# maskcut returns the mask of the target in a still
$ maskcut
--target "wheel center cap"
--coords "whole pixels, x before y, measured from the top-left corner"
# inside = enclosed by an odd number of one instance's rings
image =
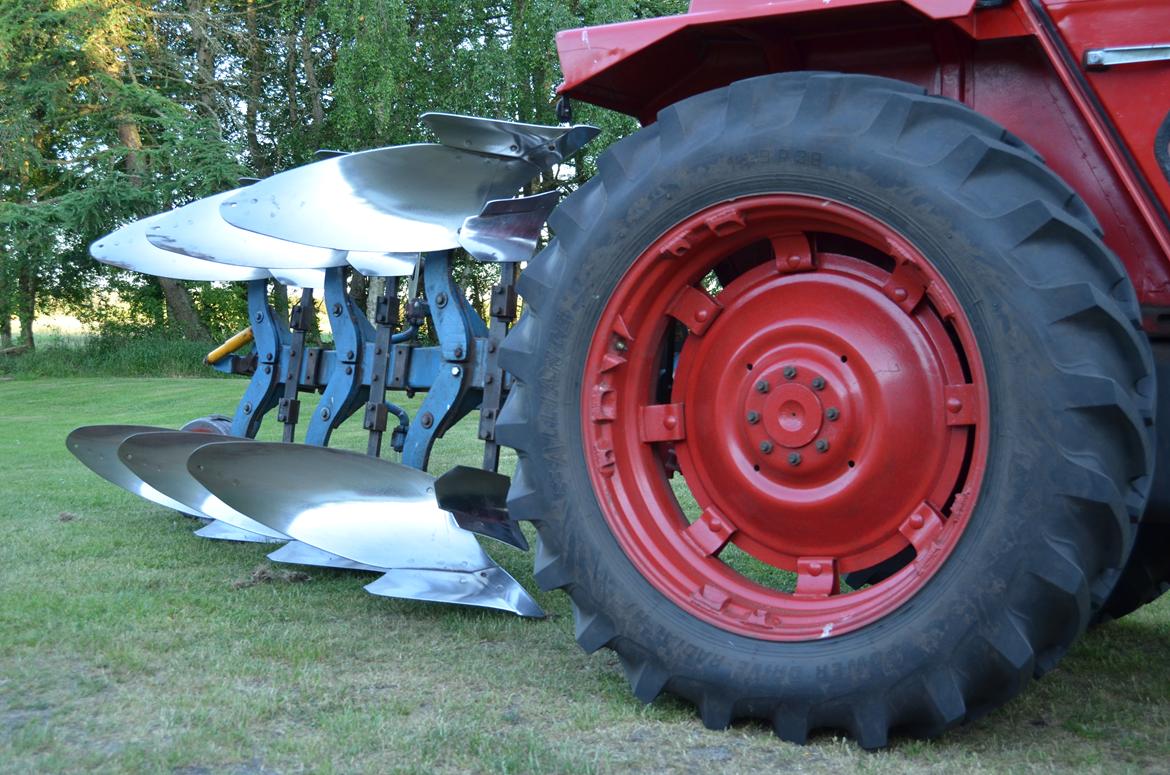
[[[765,402],[763,415],[768,433],[779,444],[788,448],[797,448],[807,445],[819,434],[823,420],[823,410],[820,401],[815,392],[802,384],[788,383],[780,386],[771,393]]]

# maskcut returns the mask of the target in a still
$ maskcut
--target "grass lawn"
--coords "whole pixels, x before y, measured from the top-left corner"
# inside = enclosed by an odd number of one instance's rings
[[[531,579],[531,556],[493,544],[489,550],[551,613],[546,621],[527,621],[502,613],[373,597],[360,589],[373,576],[310,568],[307,582],[282,577],[250,584],[254,572],[266,566],[265,547],[203,540],[191,535],[198,523],[136,498],[98,479],[67,453],[63,438],[76,425],[126,421],[175,427],[194,416],[231,410],[244,384],[238,380],[108,379],[0,381],[0,724],[0,772],[88,770],[185,773],[370,772],[957,772],[1085,771],[1170,773],[1170,599],[1089,633],[1056,670],[1006,708],[934,742],[896,741],[889,750],[867,755],[849,741],[822,736],[805,748],[782,743],[761,725],[744,724],[722,733],[705,731],[688,705],[666,698],[644,707],[630,696],[616,658],[608,651],[587,657],[575,646],[567,597],[538,592]],[[479,459],[469,421],[438,446],[434,471]],[[360,427],[341,434],[338,445],[364,449]]]

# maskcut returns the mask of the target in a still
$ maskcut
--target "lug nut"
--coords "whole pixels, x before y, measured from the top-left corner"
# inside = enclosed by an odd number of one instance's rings
[[[793,466],[798,466],[802,462],[802,458],[800,454],[796,452],[789,453],[788,460],[789,464]]]
[[[796,367],[792,366],[786,366],[783,370],[783,374],[785,378],[790,380],[795,378],[797,375],[797,371]]]
[[[819,453],[823,453],[827,452],[830,446],[828,441],[824,439],[816,440],[815,447]]]
[[[840,415],[839,410],[835,407],[829,407],[825,413],[825,417],[830,421],[836,421]]]
[[[769,441],[765,440],[760,443],[760,450],[765,454],[770,454],[773,449],[773,444]]]
[[[820,377],[817,377],[812,380],[811,385],[815,390],[823,390],[826,384],[824,379]]]
[[[769,383],[765,380],[761,380],[756,383],[755,388],[760,394],[767,393],[770,387]]]
[[[759,413],[753,410],[748,412],[746,417],[748,424],[757,424],[760,419]]]

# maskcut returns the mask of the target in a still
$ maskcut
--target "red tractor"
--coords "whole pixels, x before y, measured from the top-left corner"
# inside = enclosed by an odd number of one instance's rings
[[[535,521],[540,533],[537,580],[572,596],[580,646],[616,650],[637,697],[648,702],[665,690],[695,703],[706,726],[719,729],[742,717],[768,719],[782,738],[801,742],[816,728],[846,730],[865,747],[883,746],[891,732],[930,736],[996,708],[1054,665],[1093,620],[1125,614],[1164,590],[1170,570],[1170,477],[1163,473],[1170,433],[1155,387],[1170,363],[1170,3],[1129,0],[786,0],[771,2],[694,0],[686,15],[562,32],[557,42],[566,79],[559,93],[635,116],[645,127],[605,151],[596,177],[557,208],[549,222],[555,238],[520,276],[527,311],[505,343],[504,365],[519,380],[502,413],[497,437],[521,453],[508,502],[513,517]]]
[[[211,426],[226,437],[126,425],[79,428],[68,446],[97,473],[146,498],[213,521],[198,534],[231,540],[288,541],[272,559],[386,573],[366,588],[374,594],[477,605],[540,617],[541,607],[483,551],[473,532],[527,548],[515,519],[536,523],[536,581],[572,597],[580,646],[616,650],[639,700],[668,692],[694,702],[707,727],[765,718],[783,739],[803,742],[814,729],[845,730],[867,748],[885,746],[890,733],[929,736],[996,708],[1057,662],[1090,623],[1123,615],[1160,594],[1170,577],[1170,472],[1170,414],[1156,411],[1170,362],[1170,3],[1133,0],[694,0],[688,14],[560,33],[562,119],[578,99],[633,115],[645,125],[598,158],[598,174],[551,213],[549,245],[532,257],[556,193],[516,198],[526,181],[570,157],[597,133],[592,127],[549,127],[444,114],[423,117],[439,142],[336,155],[124,227],[91,247],[99,260],[167,277],[248,281],[250,330],[208,357],[217,369],[252,377],[234,419]],[[434,478],[424,473],[434,439],[476,409],[485,464]],[[477,317],[450,273],[455,247],[502,267],[488,322]],[[392,277],[370,322],[346,293],[348,271]],[[335,348],[314,348],[304,339],[314,284],[322,284]],[[357,414],[370,434],[368,455],[325,449],[332,429]],[[307,288],[286,330],[266,302],[271,280]],[[389,390],[427,391],[416,423],[384,397]],[[283,445],[249,441],[270,409],[284,425]],[[292,443],[303,393],[321,393],[301,445]],[[511,484],[496,473],[502,444],[520,453]],[[405,329],[399,330],[397,276],[411,275]],[[384,435],[403,463],[380,459]],[[439,344],[418,341],[425,322]],[[250,357],[229,352],[254,339]]]

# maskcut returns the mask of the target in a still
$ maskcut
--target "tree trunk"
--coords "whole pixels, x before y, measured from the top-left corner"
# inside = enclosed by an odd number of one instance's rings
[[[365,311],[368,307],[370,284],[369,278],[355,271],[350,273],[349,284],[349,294],[355,306],[359,309]]]
[[[320,87],[317,80],[311,45],[312,25],[315,24],[313,17],[316,11],[317,0],[307,0],[304,12],[305,24],[299,43],[306,84],[309,95],[309,100],[313,121],[312,126],[315,131],[319,131],[324,121],[324,113]]]
[[[26,262],[22,262],[19,269],[18,280],[18,295],[17,312],[20,324],[20,339],[23,346],[30,350],[34,349],[35,345],[32,326],[35,319],[37,282],[31,266]]]
[[[275,316],[280,320],[288,320],[290,311],[288,291],[288,287],[278,282],[274,284],[272,292],[272,304]]]
[[[11,259],[7,256],[1,256],[0,261],[0,349],[12,347],[12,301],[9,283],[9,263]]]
[[[264,156],[257,129],[264,73],[262,58],[262,49],[258,27],[256,6],[254,0],[247,0],[245,10],[245,26],[248,37],[246,74],[248,90],[248,99],[245,106],[245,117],[246,139],[253,172],[260,177],[269,177],[273,171]]]
[[[299,127],[300,120],[297,104],[297,77],[295,48],[296,35],[295,29],[288,32],[285,41],[286,63],[286,92],[289,116],[289,125],[291,130],[295,132]]]
[[[157,278],[165,298],[168,323],[178,329],[182,336],[186,338],[206,341],[211,339],[210,333],[201,320],[193,304],[187,289],[180,281],[159,277]],[[125,167],[135,185],[140,185],[144,171],[144,164],[141,156],[142,144],[140,133],[136,123],[131,118],[121,118],[118,123],[119,139],[127,150]]]
[[[367,317],[370,321],[374,321],[377,313],[377,300],[385,291],[387,278],[379,277],[370,277],[368,280],[366,301],[364,307]]]
[[[206,0],[187,0],[186,5],[191,32],[191,37],[195,50],[195,71],[193,79],[198,100],[196,106],[200,114],[215,121],[217,126],[221,126],[216,105],[215,93],[217,85],[215,73],[215,60],[209,33],[207,29],[210,19]]]
[[[167,278],[159,277],[157,279],[163,291],[167,310],[168,324],[177,329],[184,338],[193,340],[206,341],[212,340],[210,333],[203,323],[194,307],[188,291],[184,285],[179,281]]]

